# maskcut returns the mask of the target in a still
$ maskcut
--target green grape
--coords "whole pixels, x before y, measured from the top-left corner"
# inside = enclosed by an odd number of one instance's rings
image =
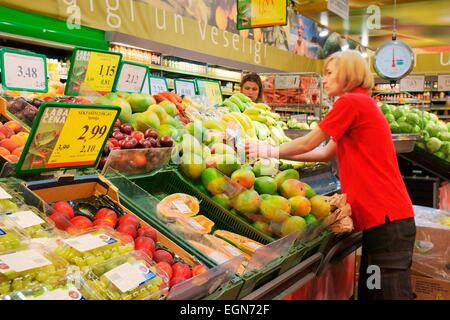
[[[95,257],[97,264],[100,264],[104,262],[105,260],[105,258],[104,257],[100,255],[101,256],[97,256],[96,259]]]
[[[15,279],[12,284],[12,288],[14,291],[21,290],[24,288],[24,285],[22,280],[20,279]]]
[[[0,294],[8,294],[6,293],[10,292],[10,284],[7,282],[5,282],[0,284]]]
[[[115,289],[114,291],[110,291],[109,294],[111,300],[123,300],[120,298],[122,298],[120,294],[121,293],[118,293]]]
[[[50,274],[45,272],[41,272],[36,276],[36,280],[42,283],[43,282],[45,282],[50,276]]]
[[[97,261],[95,257],[93,256],[89,256],[89,257],[85,259],[85,260],[87,264],[87,265],[91,266],[95,265]]]
[[[103,256],[106,260],[107,259],[111,258],[112,252],[111,250],[106,250],[103,252]]]
[[[120,246],[122,247],[118,247],[117,251],[119,254],[123,254],[127,252],[128,250],[126,246]]]
[[[6,251],[7,248],[5,247],[7,246],[0,243],[0,252]]]
[[[52,273],[56,272],[56,268],[55,265],[51,264],[53,265],[49,265],[46,267],[46,271],[51,274]]]
[[[102,266],[94,266],[92,269],[93,273],[97,275],[97,276],[102,274],[105,273],[105,268]]]
[[[103,276],[100,276],[100,282],[106,286],[109,286],[111,282],[110,281],[105,275],[101,275]]]
[[[64,256],[64,246],[61,245],[59,246],[54,250],[55,254],[59,255],[60,256]]]

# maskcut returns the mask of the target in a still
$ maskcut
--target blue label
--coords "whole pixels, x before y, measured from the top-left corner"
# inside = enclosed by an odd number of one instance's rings
[[[0,227],[0,236],[6,235],[6,232],[2,229]]]
[[[117,242],[117,240],[113,238],[110,238],[104,242],[108,243],[106,244],[112,244]]]

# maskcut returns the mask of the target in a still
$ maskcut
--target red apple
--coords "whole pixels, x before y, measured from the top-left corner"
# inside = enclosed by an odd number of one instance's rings
[[[70,218],[67,213],[61,212],[56,212],[56,211],[50,215],[49,218],[54,222],[56,227],[61,230],[65,230],[71,226],[70,219]]]
[[[127,223],[122,223],[124,224],[120,224],[116,231],[130,236],[134,239],[136,238],[137,234],[137,229],[135,225]]]
[[[101,209],[97,211],[96,215],[94,220],[105,220],[110,222],[114,228],[117,223],[117,214],[112,210],[108,208],[101,208]]]
[[[143,236],[151,238],[153,241],[157,242],[157,230],[150,226],[144,226],[138,229],[138,236]]]
[[[98,219],[93,222],[93,226],[106,227],[108,227],[114,229],[114,225],[108,220]]]
[[[70,217],[68,218],[73,218],[75,215],[72,207],[68,202],[64,201],[58,201],[54,203],[52,207],[56,213],[57,212],[65,213]]]
[[[173,275],[173,271],[171,265],[168,263],[164,261],[162,261],[156,264],[156,266],[157,270],[162,271],[167,274],[169,280],[171,279]]]
[[[141,250],[143,251],[151,257],[149,258],[153,258],[156,248],[155,242],[150,238],[148,237],[140,236],[135,239],[135,250]]]
[[[179,276],[184,277],[187,279],[192,277],[192,273],[189,266],[183,263],[179,262],[178,262],[174,264],[173,263],[172,268],[174,277],[175,277]]]
[[[164,261],[170,264],[171,266],[173,263],[173,258],[172,254],[165,250],[159,249],[161,250],[156,250],[154,256],[154,261],[158,263],[159,262]]]
[[[81,230],[84,230],[92,227],[93,225],[93,224],[90,219],[84,216],[76,216],[70,220],[70,223],[75,227]]]
[[[122,216],[119,221],[119,225],[126,224],[130,224],[134,225],[136,229],[139,227],[140,223],[138,219],[134,215],[130,214],[126,214]]]

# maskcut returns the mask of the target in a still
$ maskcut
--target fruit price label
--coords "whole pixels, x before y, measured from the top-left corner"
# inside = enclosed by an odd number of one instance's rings
[[[145,93],[150,94],[149,77],[148,75],[147,75],[144,82],[141,90],[140,93]]]
[[[127,262],[115,268],[104,274],[123,294],[138,287],[139,286],[144,284],[150,280],[154,279],[157,276],[152,272],[149,269],[144,263],[140,262],[131,263]]]
[[[220,82],[216,81],[205,80],[201,80],[197,79],[196,81],[200,96],[207,98],[210,105],[218,106],[218,105],[222,104],[223,100],[223,98],[221,89]]]
[[[284,75],[276,75],[275,79],[274,88],[277,89],[299,89],[300,83],[300,76]]]
[[[2,49],[0,53],[1,69],[3,71],[1,75],[2,79],[2,84],[5,89],[24,91],[44,92],[48,92],[47,67],[45,55],[23,52],[7,49]]]
[[[122,61],[120,67],[119,76],[117,81],[115,87],[114,91],[120,91],[132,93],[140,93],[145,81],[147,76],[148,68],[144,65],[139,64],[125,61]]]
[[[166,92],[168,91],[168,87],[166,79],[162,77],[150,76],[149,79],[150,89],[150,93],[151,95],[155,95],[161,92]]]
[[[122,55],[120,53],[104,51],[75,48],[73,52],[70,69],[65,91],[65,95],[93,95],[97,93],[103,94],[111,92],[113,90]]]
[[[14,272],[20,272],[49,265],[53,264],[38,251],[32,249],[12,253],[8,254],[0,255],[0,273],[7,274]]]
[[[0,187],[0,200],[5,199],[11,199],[12,197],[7,191]]]
[[[32,128],[31,133],[18,164],[16,171],[23,173],[29,173],[47,171],[52,171],[62,168],[81,168],[94,167],[99,159],[107,139],[119,114],[119,108],[114,106],[84,105],[61,103],[43,103],[40,108]]]
[[[44,224],[46,222],[33,212],[33,211],[28,210],[26,211],[22,211],[11,213],[11,214],[7,216],[14,221],[19,227],[23,228],[27,228],[32,226]]]
[[[76,250],[80,252],[84,252],[99,248],[116,242],[118,241],[112,238],[105,234],[100,232],[101,233],[91,233],[68,239],[63,241],[70,246]]]
[[[424,90],[425,78],[424,76],[409,76],[402,78],[400,81],[400,90],[403,91],[422,91]]]
[[[196,91],[195,82],[190,80],[175,79],[174,81],[175,91],[178,95],[182,96],[193,97],[196,95]]]

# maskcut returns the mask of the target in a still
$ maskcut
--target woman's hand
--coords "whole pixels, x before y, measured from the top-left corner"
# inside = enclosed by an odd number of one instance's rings
[[[245,149],[246,154],[248,155],[250,159],[255,158],[278,158],[278,151],[277,153],[278,148],[274,147],[271,145],[267,143],[262,142],[255,140],[251,140],[246,142]]]

